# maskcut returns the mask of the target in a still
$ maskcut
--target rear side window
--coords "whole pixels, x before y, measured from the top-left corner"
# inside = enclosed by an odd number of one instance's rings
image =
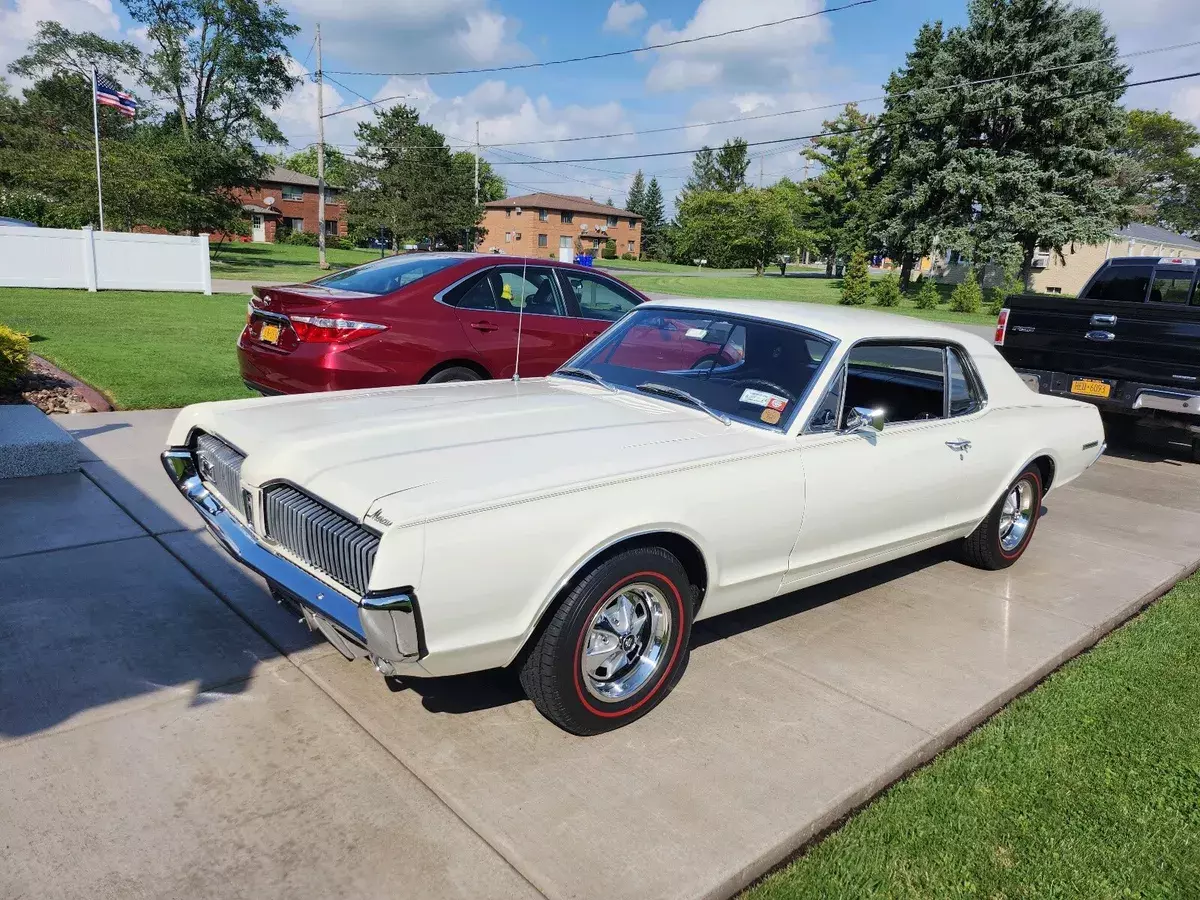
[[[446,302],[461,309],[490,310],[496,310],[496,295],[490,272],[483,272],[457,286],[445,295]]]
[[[419,254],[413,254],[407,256],[388,258],[329,275],[316,280],[313,284],[339,289],[378,295],[390,293],[444,269],[462,263],[460,258]]]
[[[1187,304],[1192,285],[1193,273],[1158,269],[1156,273],[1149,297],[1150,301],[1182,305]]]
[[[971,414],[982,408],[982,401],[966,371],[958,351],[950,349],[947,356],[948,365],[949,413],[951,417]]]
[[[1153,269],[1152,265],[1122,266],[1114,266],[1110,265],[1097,275],[1083,295],[1082,299],[1103,300],[1140,303],[1146,300],[1148,289],[1153,276]]]

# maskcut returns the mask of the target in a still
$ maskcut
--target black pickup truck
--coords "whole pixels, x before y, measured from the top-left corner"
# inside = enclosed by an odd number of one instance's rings
[[[1181,427],[1191,434],[1192,456],[1200,462],[1200,288],[1196,287],[1200,267],[1194,259],[1131,257],[1108,259],[1092,277],[1077,299],[1037,295],[1009,296],[997,322],[995,342],[1000,352],[1034,390],[1087,400],[1099,406],[1114,429],[1134,424],[1135,419],[1153,419],[1155,424]]]

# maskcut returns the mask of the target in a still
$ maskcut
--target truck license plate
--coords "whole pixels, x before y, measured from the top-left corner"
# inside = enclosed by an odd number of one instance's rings
[[[1088,379],[1077,379],[1072,381],[1071,388],[1071,392],[1076,394],[1106,398],[1110,396],[1111,392],[1111,386],[1103,381]]]

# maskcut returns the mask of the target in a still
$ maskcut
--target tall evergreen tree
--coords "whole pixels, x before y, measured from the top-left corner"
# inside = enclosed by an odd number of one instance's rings
[[[1117,150],[1124,132],[1125,114],[1117,102],[1124,92],[1129,69],[1116,62],[1117,46],[1099,11],[1070,5],[1062,0],[969,0],[967,25],[949,32],[939,63],[943,78],[977,83],[970,88],[943,92],[924,113],[940,117],[941,139],[951,144],[944,167],[928,174],[936,189],[956,198],[953,209],[945,210],[941,238],[944,244],[968,252],[973,259],[1009,267],[1019,263],[1022,281],[1030,286],[1033,257],[1040,246],[1061,252],[1064,245],[1100,241],[1129,215],[1118,179]]]
[[[642,234],[642,255],[654,258],[660,258],[667,252],[664,245],[665,209],[662,192],[656,178],[652,177],[647,187],[644,200]]]
[[[851,102],[835,120],[823,122],[823,129],[828,135],[813,140],[805,155],[822,167],[818,177],[809,182],[812,200],[811,227],[818,252],[825,257],[827,274],[832,274],[835,262],[840,257],[844,257],[855,248],[867,246],[868,216],[870,201],[869,185],[872,171],[868,152],[869,136],[868,132],[873,120]]]
[[[634,175],[628,193],[625,205],[627,210],[636,214],[642,214],[644,209],[646,185],[642,170],[638,169]]]
[[[692,172],[682,189],[680,197],[681,201],[695,194],[717,190],[717,170],[713,150],[706,145],[694,155],[692,162]]]
[[[746,173],[749,167],[748,146],[744,139],[736,138],[725,142],[717,152],[715,158],[714,189],[726,192],[734,192],[746,188]]]

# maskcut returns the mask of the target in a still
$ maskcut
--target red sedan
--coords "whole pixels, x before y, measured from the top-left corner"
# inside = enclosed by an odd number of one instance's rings
[[[417,254],[381,259],[304,284],[275,287],[256,287],[238,347],[242,377],[250,388],[265,394],[294,393],[510,377],[515,373],[519,331],[521,376],[546,376],[646,297],[623,283],[596,270],[548,260],[473,254]]]

